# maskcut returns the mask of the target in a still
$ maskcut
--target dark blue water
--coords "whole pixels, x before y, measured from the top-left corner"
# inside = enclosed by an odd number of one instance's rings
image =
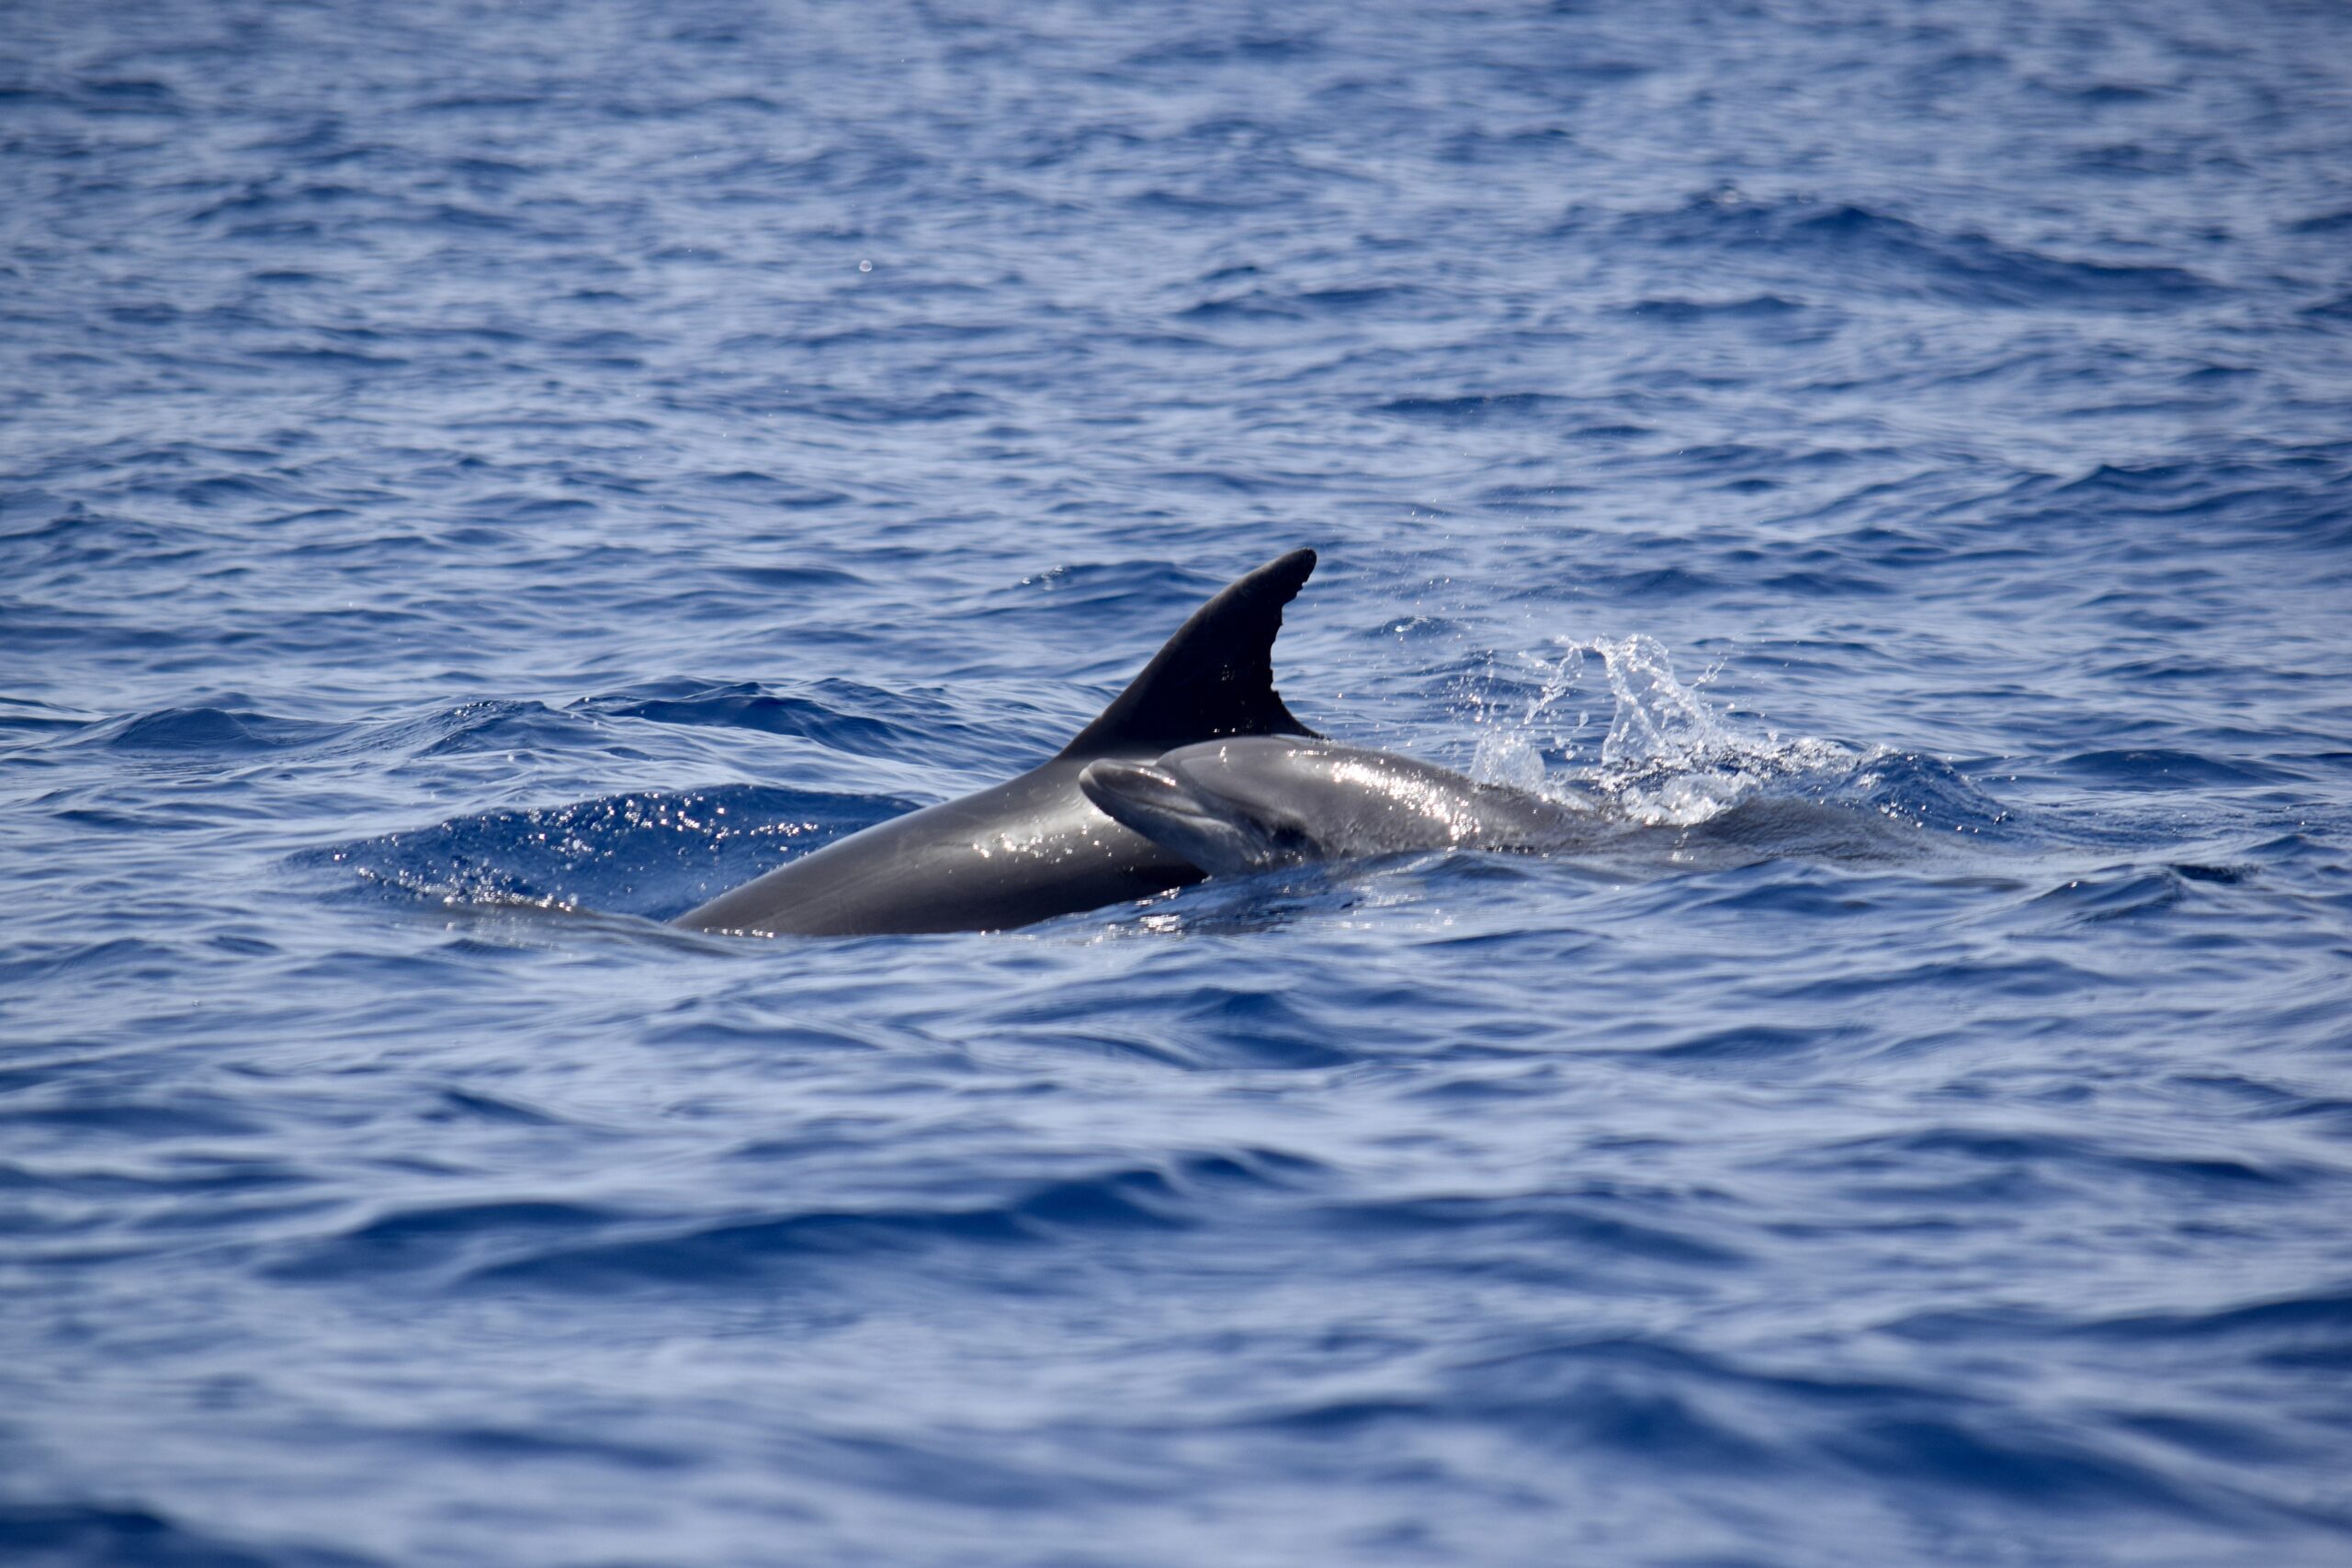
[[[2341,1564],[2352,1551],[2352,15],[2335,6],[1494,5],[1374,16],[1354,6],[24,4],[0,15],[0,1559],[12,1563],[230,1564]],[[1540,787],[1597,789],[1639,829],[1591,860],[1430,855],[1224,883],[1008,934],[729,943],[657,922],[833,836],[1015,773],[1059,747],[1215,587],[1295,545],[1324,553],[1276,650],[1283,694],[1317,728]]]

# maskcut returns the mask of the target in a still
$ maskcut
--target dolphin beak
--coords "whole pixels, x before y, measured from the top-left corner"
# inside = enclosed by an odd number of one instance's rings
[[[1193,815],[1197,809],[1184,787],[1171,773],[1150,764],[1107,759],[1091,762],[1081,771],[1079,782],[1081,792],[1099,809],[1121,822],[1128,822],[1141,809]]]

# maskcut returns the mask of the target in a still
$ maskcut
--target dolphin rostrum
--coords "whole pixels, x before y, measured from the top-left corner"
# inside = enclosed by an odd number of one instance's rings
[[[1122,760],[1147,761],[1194,743],[1235,737],[1313,734],[1288,711],[1273,686],[1271,655],[1283,609],[1315,569],[1315,552],[1302,549],[1283,556],[1231,583],[1193,615],[1118,697],[1057,755],[1025,773],[978,793],[894,818],[827,844],[689,911],[675,923],[706,931],[762,934],[845,935],[1003,929],[1157,893],[1201,880],[1204,869],[1095,809],[1079,785],[1089,764]]]
[[[1080,773],[1080,788],[1102,813],[1215,876],[1305,862],[1442,849],[1533,851],[1565,849],[1592,840],[1600,822],[1595,808],[1476,781],[1449,770],[1397,754],[1353,748],[1314,738],[1255,735],[1186,745],[1148,762],[1113,756],[1091,761]]]

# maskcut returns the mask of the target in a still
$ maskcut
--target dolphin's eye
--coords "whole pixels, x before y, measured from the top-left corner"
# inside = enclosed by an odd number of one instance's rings
[[[1274,852],[1288,857],[1310,857],[1315,847],[1312,840],[1302,830],[1293,826],[1276,825],[1269,836],[1269,846]]]

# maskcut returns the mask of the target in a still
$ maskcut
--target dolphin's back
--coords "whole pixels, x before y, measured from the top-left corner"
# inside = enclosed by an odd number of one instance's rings
[[[1202,878],[1198,868],[1100,814],[1076,791],[1080,761],[1060,759],[982,792],[907,814],[833,841],[699,907],[676,922],[696,930],[758,934],[842,935],[1006,929],[1101,905],[1142,898]]]
[[[1305,798],[1309,815],[1319,806],[1329,818],[1329,854],[1374,854],[1446,848],[1529,852],[1560,847],[1590,829],[1592,809],[1506,785],[1485,783],[1446,768],[1401,754],[1319,743],[1294,753],[1312,762],[1293,762],[1287,770],[1302,777],[1295,794]],[[1239,744],[1272,748],[1285,743],[1272,740]]]

